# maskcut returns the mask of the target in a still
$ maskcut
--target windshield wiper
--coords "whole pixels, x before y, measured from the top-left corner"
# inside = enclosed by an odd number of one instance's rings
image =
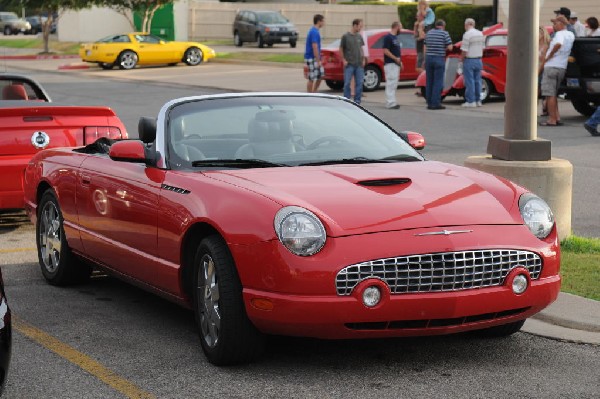
[[[195,167],[205,166],[212,167],[222,167],[245,168],[255,168],[278,167],[290,166],[285,164],[274,163],[267,161],[259,159],[205,159],[203,160],[197,160],[192,162],[192,166]]]
[[[379,163],[406,162],[421,161],[423,160],[412,155],[404,154],[399,154],[397,155],[391,156],[380,159],[375,159],[360,157],[337,159],[327,160],[301,164],[298,166],[317,166],[322,165],[345,164],[356,164]]]
[[[382,160],[395,161],[410,162],[419,161],[423,161],[423,159],[412,155],[406,154],[399,154],[391,156],[390,156],[383,158],[382,159]]]

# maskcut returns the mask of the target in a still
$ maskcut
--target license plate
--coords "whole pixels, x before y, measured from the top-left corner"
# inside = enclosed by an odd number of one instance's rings
[[[282,42],[287,42],[289,41],[289,37],[285,36],[281,38]]]
[[[578,87],[580,86],[579,81],[577,78],[567,78],[567,87]]]

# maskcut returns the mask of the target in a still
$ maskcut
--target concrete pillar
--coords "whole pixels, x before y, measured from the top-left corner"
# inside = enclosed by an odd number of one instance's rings
[[[559,237],[562,240],[571,234],[572,165],[567,160],[551,159],[551,145],[550,141],[537,138],[537,93],[539,0],[509,0],[509,24],[507,76],[504,135],[493,135],[489,138],[487,151],[491,156],[470,156],[465,162],[465,166],[504,177],[526,188],[546,201],[555,215]]]

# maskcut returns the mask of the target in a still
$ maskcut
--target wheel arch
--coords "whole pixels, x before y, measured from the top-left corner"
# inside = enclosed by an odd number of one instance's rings
[[[36,192],[36,204],[39,204],[41,199],[44,194],[48,189],[52,189],[52,186],[46,181],[41,181],[38,185]]]
[[[194,264],[195,250],[203,239],[212,235],[218,235],[224,238],[220,231],[210,224],[206,222],[197,222],[189,227],[182,238],[181,253],[180,259],[181,259],[180,283],[183,292],[188,298],[192,298],[193,294],[193,284]]]

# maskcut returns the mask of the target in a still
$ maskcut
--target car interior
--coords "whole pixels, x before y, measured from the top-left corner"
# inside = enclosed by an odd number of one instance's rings
[[[2,100],[28,100],[28,95],[25,87],[21,84],[13,84],[15,83],[4,86],[2,89]]]

